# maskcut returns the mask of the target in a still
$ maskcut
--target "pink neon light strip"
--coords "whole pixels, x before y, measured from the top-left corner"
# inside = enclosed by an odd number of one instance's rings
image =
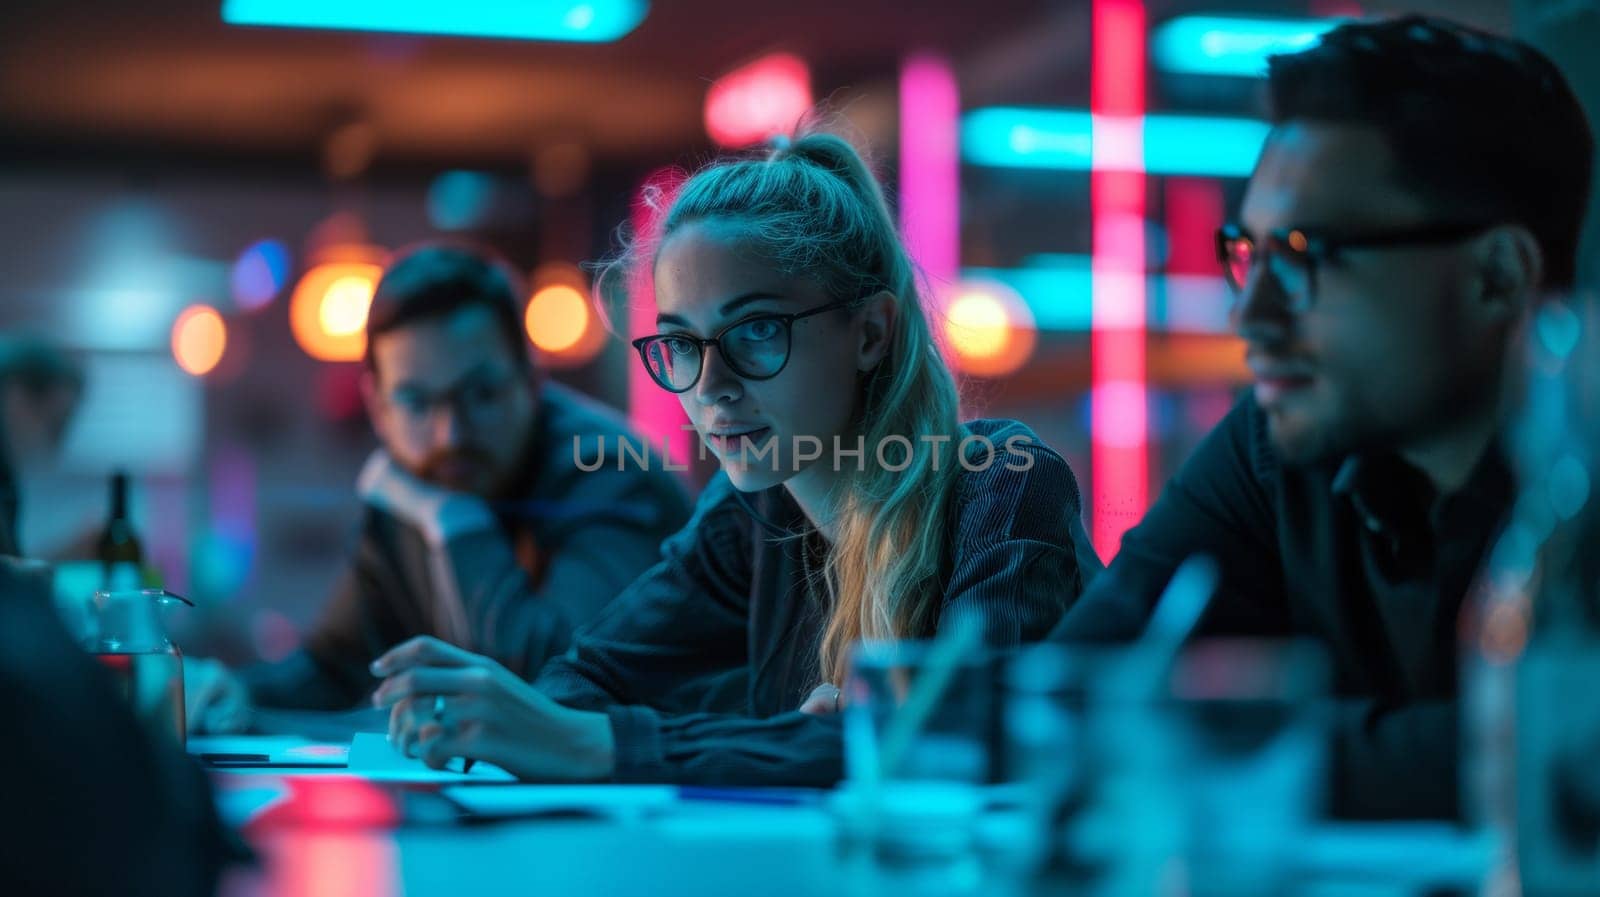
[[[945,57],[922,53],[906,59],[900,72],[900,131],[899,200],[900,226],[909,250],[936,294],[955,282],[959,268],[959,94],[954,72]]]
[[[1225,202],[1221,183],[1215,179],[1170,177],[1166,179],[1163,192],[1168,250],[1166,269],[1169,274],[1183,274],[1221,277],[1220,267],[1213,252],[1212,237],[1218,227],[1222,225],[1225,213]]]
[[[659,223],[657,209],[664,211],[683,174],[675,169],[665,168],[652,173],[644,182],[632,206],[631,221],[634,238],[640,242],[640,257],[645,260],[631,272],[627,293],[628,340],[656,332],[656,310],[649,259],[653,257]],[[678,399],[653,382],[629,345],[628,386],[629,418],[636,431],[647,438],[658,451],[665,442],[669,463],[686,464],[692,455],[691,434],[681,429],[688,420]],[[653,206],[647,197],[657,195]]]
[[[1093,0],[1092,19],[1091,113],[1094,162],[1091,174],[1091,210],[1093,226],[1091,364],[1092,411],[1091,460],[1091,536],[1097,551],[1108,561],[1119,550],[1122,535],[1141,518],[1149,503],[1148,439],[1145,326],[1145,176],[1142,170],[1105,170],[1117,160],[1142,159],[1143,116],[1145,112],[1146,20],[1143,0]]]

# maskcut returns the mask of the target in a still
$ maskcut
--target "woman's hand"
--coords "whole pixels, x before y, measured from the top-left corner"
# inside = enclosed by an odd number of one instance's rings
[[[799,708],[800,712],[816,715],[836,713],[842,709],[842,695],[839,688],[830,683],[825,683],[815,688]]]
[[[372,674],[387,677],[372,697],[375,707],[391,709],[389,739],[402,754],[422,758],[431,768],[440,769],[455,755],[495,763],[521,779],[548,781],[581,781],[607,778],[614,769],[614,741],[606,714],[574,710],[557,704],[493,660],[426,636],[414,638],[392,649],[372,664]]]

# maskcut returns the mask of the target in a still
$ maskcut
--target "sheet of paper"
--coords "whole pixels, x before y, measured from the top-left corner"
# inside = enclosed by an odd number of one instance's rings
[[[496,817],[575,813],[617,818],[633,818],[673,806],[677,799],[677,788],[669,785],[554,785],[520,784],[444,788],[442,794],[472,814],[487,817]]]
[[[347,773],[378,781],[413,782],[515,782],[515,777],[499,767],[483,762],[476,763],[468,773],[463,771],[463,761],[459,758],[451,759],[446,770],[432,770],[423,761],[404,756],[391,745],[383,733],[362,732],[354,735],[349,753]]]

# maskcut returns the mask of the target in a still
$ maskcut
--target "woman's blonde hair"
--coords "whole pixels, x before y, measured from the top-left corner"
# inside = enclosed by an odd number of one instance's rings
[[[959,399],[956,383],[941,354],[922,303],[915,269],[896,229],[879,184],[855,149],[846,140],[828,133],[808,133],[783,142],[761,157],[716,162],[688,178],[670,204],[655,239],[635,245],[657,248],[679,228],[708,219],[732,225],[786,275],[817,281],[833,299],[867,297],[887,290],[897,305],[887,354],[872,372],[863,375],[854,424],[866,447],[862,469],[843,477],[834,501],[833,541],[822,570],[832,607],[819,646],[819,668],[824,679],[842,686],[851,644],[860,639],[926,638],[936,630],[942,594],[941,574],[947,559],[946,514],[958,469]]]

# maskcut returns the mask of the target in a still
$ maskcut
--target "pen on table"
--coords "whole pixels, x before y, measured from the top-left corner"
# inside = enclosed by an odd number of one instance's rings
[[[202,761],[210,763],[267,763],[270,759],[269,754],[249,753],[215,752],[206,752],[198,755]]]

